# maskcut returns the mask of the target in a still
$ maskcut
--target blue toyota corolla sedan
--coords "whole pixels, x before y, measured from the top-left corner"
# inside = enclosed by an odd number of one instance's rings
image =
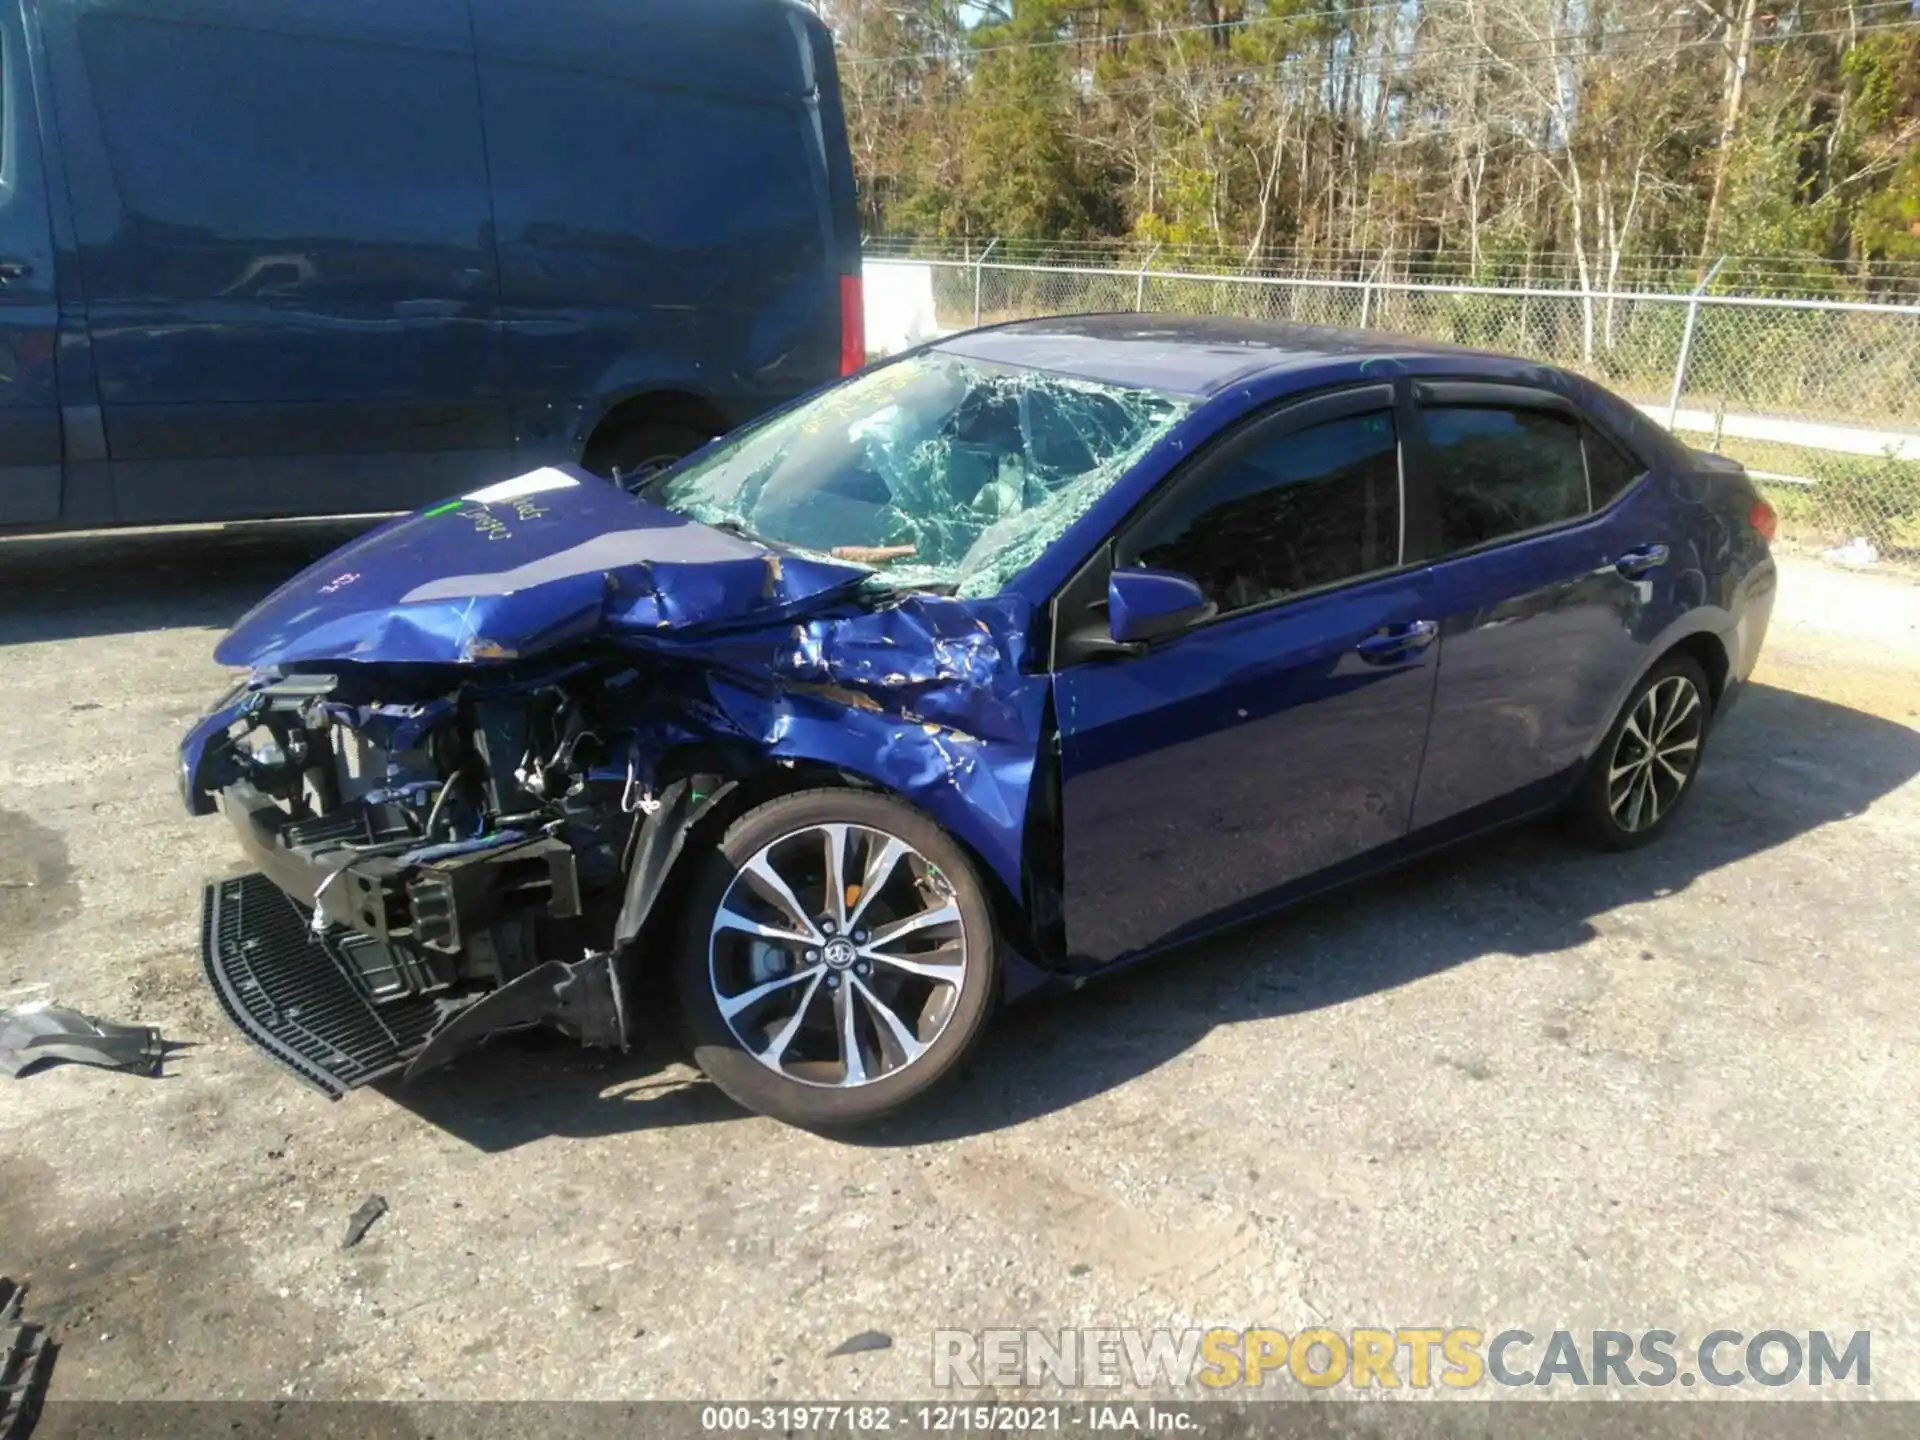
[[[1514,359],[1369,333],[1128,314],[1022,322],[940,340],[822,391],[625,490],[572,468],[542,469],[391,521],[315,565],[245,615],[215,654],[247,674],[185,737],[179,763],[189,811],[225,811],[255,871],[206,890],[204,965],[231,1017],[269,1054],[328,1093],[440,1064],[493,1031],[550,1023],[592,1045],[624,1046],[663,1021],[716,1084],[744,1105],[801,1125],[838,1126],[895,1112],[957,1069],[1003,999],[1119,966],[1481,829],[1552,810],[1608,849],[1656,838],[1684,804],[1714,727],[1754,665],[1773,602],[1772,513],[1737,466],[1684,448],[1627,404],[1575,375]]]

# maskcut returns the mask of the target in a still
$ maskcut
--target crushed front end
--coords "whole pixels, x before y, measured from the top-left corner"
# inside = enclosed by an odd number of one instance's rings
[[[365,677],[304,673],[257,683],[222,704],[191,731],[181,753],[190,809],[200,810],[216,795],[254,872],[207,886],[203,903],[203,961],[219,1000],[244,1032],[295,1073],[334,1096],[422,1059],[444,1058],[474,1034],[540,1022],[557,1023],[589,1044],[623,1044],[622,1005],[610,952],[623,895],[624,857],[654,801],[641,793],[633,755],[611,755],[595,707],[606,687],[577,675],[534,687],[463,685],[447,696],[395,703],[354,693]],[[477,1026],[469,1013],[485,1004],[493,1018]]]
[[[820,783],[886,791],[919,808],[971,850],[1011,896],[1023,894],[1028,791],[1045,712],[1045,681],[1020,665],[1029,618],[1017,602],[876,591],[865,569],[775,549],[649,506],[579,471],[549,469],[386,524],[295,577],[241,620],[215,653],[248,677],[190,728],[180,747],[180,782],[189,814],[226,813],[252,872],[206,888],[202,955],[210,982],[235,1023],[276,1060],[329,1094],[438,1064],[490,1032],[546,1024],[594,1045],[629,1045],[642,1029],[633,994],[667,927],[689,839],[733,805]]]
[[[1036,603],[1011,580],[1090,517],[1093,507],[1190,409],[1189,399],[927,351],[866,373],[703,451],[637,497],[568,465],[532,471],[385,523],[291,579],[242,618],[214,655],[247,676],[184,737],[179,774],[190,814],[226,813],[252,872],[207,889],[203,954],[211,985],[242,1031],[295,1073],[333,1095],[401,1070],[418,1072],[499,1030],[551,1024],[592,1045],[628,1045],[648,1018],[641,979],[712,940],[674,929],[681,893],[720,862],[724,829],[797,790],[865,790],[915,811],[956,847],[991,918],[996,998],[1011,999],[1062,969],[1056,725]],[[755,985],[787,982],[791,926],[746,955]]]

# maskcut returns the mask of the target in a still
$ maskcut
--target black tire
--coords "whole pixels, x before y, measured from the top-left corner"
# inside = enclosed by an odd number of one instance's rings
[[[706,428],[686,423],[654,420],[634,423],[604,436],[596,437],[583,459],[584,468],[607,479],[618,478],[627,489],[635,488],[648,477],[705,445],[714,436]]]
[[[803,1128],[830,1130],[864,1124],[894,1114],[957,1074],[977,1043],[1000,993],[998,944],[988,897],[966,853],[926,816],[890,796],[846,789],[814,789],[770,801],[739,816],[698,866],[685,910],[674,979],[682,1029],[694,1062],[728,1096],[749,1109]],[[830,1037],[835,1055],[843,1055],[836,1003],[842,999],[865,1017],[859,1040],[875,1042],[861,1062],[875,1077],[847,1085],[851,1067],[839,1059],[840,1079],[833,1079],[824,1061],[803,1058],[790,1063],[828,1077],[811,1081],[772,1068],[750,1051],[723,1014],[715,990],[725,967],[729,997],[745,993],[764,971],[742,977],[737,961],[722,962],[734,940],[715,941],[714,921],[742,867],[768,846],[776,856],[789,841],[804,852],[807,830],[824,825],[849,825],[901,840],[927,864],[903,858],[873,890],[890,914],[901,884],[931,907],[956,906],[964,975],[957,985],[916,987],[921,983],[877,963],[861,967],[858,987],[849,971],[827,972],[825,958],[816,965],[820,981],[847,986],[845,996],[796,983],[787,991],[813,995],[806,1025],[793,1043],[818,1055]],[[916,1044],[932,1029],[923,1051],[884,1074],[879,1015],[871,1000],[885,985],[913,1015]],[[766,1002],[774,1018],[760,1021],[758,1009],[741,1012],[742,1022],[770,1041],[800,1005],[781,999]],[[814,951],[777,946],[797,970]],[[791,887],[805,906],[810,886]],[[860,886],[849,886],[847,905],[854,906]]]
[[[1604,850],[1628,850],[1651,842],[1667,829],[1693,791],[1712,729],[1713,703],[1711,687],[1703,668],[1692,658],[1680,654],[1661,661],[1637,684],[1593,756],[1565,813],[1571,830],[1580,838]],[[1686,686],[1698,710],[1676,719],[1662,744],[1673,746],[1670,757],[1650,756],[1637,738],[1628,738],[1630,727],[1641,735],[1649,694],[1661,690],[1652,707],[1656,717],[1665,717],[1664,697],[1676,694],[1675,712],[1686,703]],[[1646,769],[1651,792],[1641,787],[1635,771],[1616,778],[1616,770],[1624,764]],[[1673,767],[1691,753],[1680,782],[1670,790]]]

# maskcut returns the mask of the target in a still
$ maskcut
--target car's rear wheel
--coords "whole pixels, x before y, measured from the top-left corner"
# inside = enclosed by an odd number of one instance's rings
[[[802,792],[763,804],[738,818],[703,863],[687,909],[677,981],[682,1020],[696,1063],[726,1094],[747,1107],[795,1125],[826,1128],[859,1124],[897,1112],[954,1073],[980,1036],[998,990],[998,952],[988,900],[968,857],[939,827],[901,801],[865,792],[829,789]]]
[[[1591,762],[1569,807],[1569,818],[1578,834],[1606,849],[1628,849],[1650,842],[1670,824],[1694,786],[1712,722],[1712,692],[1703,668],[1688,656],[1673,656],[1659,663],[1636,687]]]

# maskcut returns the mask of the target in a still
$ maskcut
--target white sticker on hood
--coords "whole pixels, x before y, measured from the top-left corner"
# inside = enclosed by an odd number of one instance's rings
[[[525,474],[498,482],[462,496],[462,500],[487,504],[507,501],[536,494],[577,487],[581,483],[578,479],[556,468],[544,467]]]
[[[669,525],[602,533],[570,547],[497,572],[456,575],[425,581],[402,596],[400,604],[409,604],[501,596],[581,575],[656,563],[700,564],[764,559],[771,553],[756,545],[699,524],[680,522]]]

